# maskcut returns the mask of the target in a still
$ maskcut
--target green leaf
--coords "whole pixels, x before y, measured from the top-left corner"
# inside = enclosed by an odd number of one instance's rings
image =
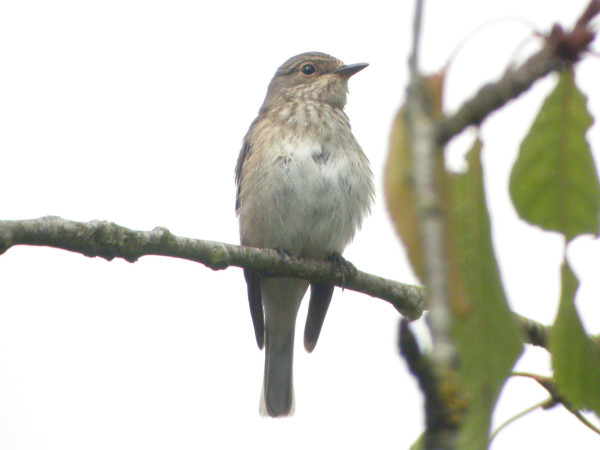
[[[425,435],[424,433],[420,435],[420,437],[410,446],[409,450],[424,450],[425,448]]]
[[[456,448],[481,449],[487,448],[490,429],[491,416],[501,389],[522,349],[522,343],[518,329],[507,303],[492,245],[490,223],[485,201],[480,156],[482,144],[478,140],[468,154],[469,171],[458,176],[452,184],[452,209],[449,224],[449,238],[455,247],[450,249],[455,258],[456,271],[451,270],[451,303],[453,315],[452,329],[459,355],[460,364],[459,373],[468,406],[465,419],[459,435],[459,441]]]
[[[585,135],[593,120],[586,108],[586,96],[575,86],[573,70],[562,70],[557,85],[544,102],[529,132],[522,142],[519,154],[512,171],[510,179],[510,194],[517,211],[521,218],[546,230],[557,231],[563,234],[568,241],[581,234],[589,233],[597,235],[600,230],[600,186],[594,162]]]
[[[557,392],[573,409],[590,409],[600,416],[600,360],[598,349],[586,333],[580,320],[574,304],[575,294],[579,285],[578,281],[568,264],[564,262],[561,270],[562,290],[559,308],[549,341],[549,346],[552,356],[552,361]]]

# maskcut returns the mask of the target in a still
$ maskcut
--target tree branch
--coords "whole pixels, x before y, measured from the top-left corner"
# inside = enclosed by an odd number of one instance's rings
[[[532,319],[520,315],[516,313],[513,313],[518,325],[521,330],[524,342],[531,345],[542,347],[548,350],[548,339],[552,330],[552,326],[542,324]],[[598,349],[600,352],[600,335],[588,335],[592,342]]]
[[[405,106],[405,114],[406,126],[412,158],[412,169],[419,235],[422,251],[425,277],[424,281],[428,289],[429,323],[434,344],[431,353],[432,363],[442,377],[455,366],[456,356],[454,346],[450,337],[449,322],[450,314],[446,296],[448,281],[447,275],[445,243],[446,223],[440,190],[439,169],[440,160],[438,156],[441,150],[436,141],[435,101],[417,65],[423,5],[424,1],[416,0],[411,53],[409,60],[410,81],[407,90],[407,98]]]
[[[277,251],[174,236],[166,228],[158,227],[151,231],[135,231],[108,221],[77,222],[55,217],[44,217],[37,219],[10,221],[0,221],[0,256],[12,247],[20,245],[45,246],[72,251],[90,257],[100,257],[110,261],[115,258],[121,258],[133,263],[143,256],[152,255],[172,257],[201,263],[214,270],[221,270],[231,266],[252,268],[266,275],[297,277],[336,285],[379,298],[389,303],[409,320],[416,320],[426,308],[424,288],[406,284],[359,271],[351,266],[343,265],[345,284],[336,264],[334,270],[330,262],[305,259],[279,254]],[[539,323],[531,319],[515,314],[516,319],[523,334],[524,342],[547,348],[547,336],[551,327]],[[600,338],[592,337],[597,344],[600,349]]]
[[[275,251],[175,236],[165,228],[158,227],[151,231],[135,231],[108,221],[77,222],[55,217],[45,217],[37,219],[12,221],[0,221],[0,255],[15,245],[47,246],[72,251],[90,257],[100,257],[110,261],[115,258],[122,258],[133,263],[143,256],[155,255],[179,258],[201,263],[214,270],[220,270],[232,266],[251,268],[269,276],[290,276],[339,286],[385,300],[409,320],[415,320],[422,315],[424,308],[424,290],[420,287],[401,283],[359,271],[350,264],[340,267],[327,261],[311,260],[292,256],[282,255]],[[343,278],[340,270],[344,270]]]
[[[417,214],[417,221],[423,261],[424,280],[428,293],[428,323],[433,343],[428,359],[416,357],[416,347],[410,345],[411,336],[407,325],[403,329],[403,355],[417,378],[425,395],[426,431],[423,439],[425,449],[455,448],[460,423],[464,410],[455,406],[462,402],[455,402],[458,391],[452,388],[447,389],[455,379],[456,347],[451,337],[450,326],[451,315],[447,296],[449,280],[446,260],[446,223],[441,192],[441,150],[436,133],[437,100],[418,68],[420,33],[424,0],[416,0],[415,7],[412,53],[409,59],[410,76],[405,107],[405,120],[411,158],[413,183]],[[411,354],[421,362],[411,361]]]
[[[562,67],[566,64],[578,61],[585,52],[589,50],[589,44],[594,40],[596,32],[589,26],[590,21],[600,12],[600,0],[591,0],[571,31],[566,33],[560,25],[554,25],[549,35],[545,36],[545,46],[517,68],[509,68],[500,80],[485,85],[470,99],[464,102],[457,112],[438,121],[436,128],[437,143],[441,146],[470,126],[480,124],[489,114],[505,105],[509,101],[516,98],[529,89],[535,81]]]
[[[542,324],[529,318],[514,313],[515,318],[522,333],[524,340],[524,342],[532,345],[542,347],[547,349],[548,336],[552,327]]]
[[[460,416],[463,411],[459,408],[458,414],[454,415],[456,408],[449,407],[447,395],[440,386],[436,371],[427,355],[423,354],[420,349],[416,338],[410,329],[408,322],[403,319],[400,323],[398,344],[401,355],[406,362],[410,371],[417,380],[425,399],[425,412],[426,430],[423,440],[425,448],[443,448],[439,442],[432,446],[431,437],[427,434],[434,430],[457,432],[458,421],[456,415]]]

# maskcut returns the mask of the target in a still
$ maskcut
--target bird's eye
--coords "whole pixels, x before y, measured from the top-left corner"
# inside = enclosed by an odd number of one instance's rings
[[[315,74],[315,69],[313,65],[309,64],[305,64],[301,69],[302,73],[306,75],[312,75],[314,72]]]

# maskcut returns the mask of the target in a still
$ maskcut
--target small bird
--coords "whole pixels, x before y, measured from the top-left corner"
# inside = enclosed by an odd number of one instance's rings
[[[237,188],[236,211],[239,218],[241,243],[247,246],[274,249],[283,253],[316,259],[339,257],[370,210],[374,195],[373,177],[368,160],[352,133],[348,117],[344,114],[349,78],[366,67],[366,63],[346,65],[332,56],[318,52],[308,52],[290,58],[277,70],[269,85],[264,102],[245,136],[235,171]],[[260,407],[261,414],[276,417],[292,415],[294,408],[292,372],[295,326],[299,306],[310,283],[311,291],[304,340],[305,349],[310,353],[316,345],[335,286],[294,278],[264,277],[252,270],[246,268],[244,272],[256,340],[261,350],[266,342],[264,379]]]

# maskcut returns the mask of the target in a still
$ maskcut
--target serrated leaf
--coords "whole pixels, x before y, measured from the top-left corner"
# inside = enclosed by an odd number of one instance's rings
[[[550,335],[549,346],[552,356],[552,362],[557,393],[574,409],[590,409],[600,416],[600,360],[597,348],[586,333],[580,320],[574,304],[575,295],[579,285],[578,281],[568,264],[564,261],[561,271],[562,290],[558,313]]]
[[[510,194],[519,216],[528,222],[544,229],[562,233],[568,241],[579,235],[589,233],[597,235],[600,231],[600,185],[594,162],[585,135],[593,120],[586,107],[586,96],[575,86],[573,70],[562,70],[556,87],[545,100],[531,128],[521,144],[518,158],[513,167],[510,179]]]
[[[484,195],[483,175],[480,157],[482,143],[478,140],[468,154],[468,172],[457,176],[451,184],[452,204],[448,229],[448,237],[453,246],[450,250],[450,262],[457,270],[450,272],[450,299],[453,316],[452,329],[460,360],[459,374],[468,405],[466,416],[460,431],[457,448],[480,449],[487,448],[492,413],[501,389],[522,349],[522,343],[518,329],[507,303],[492,245],[490,223]]]

